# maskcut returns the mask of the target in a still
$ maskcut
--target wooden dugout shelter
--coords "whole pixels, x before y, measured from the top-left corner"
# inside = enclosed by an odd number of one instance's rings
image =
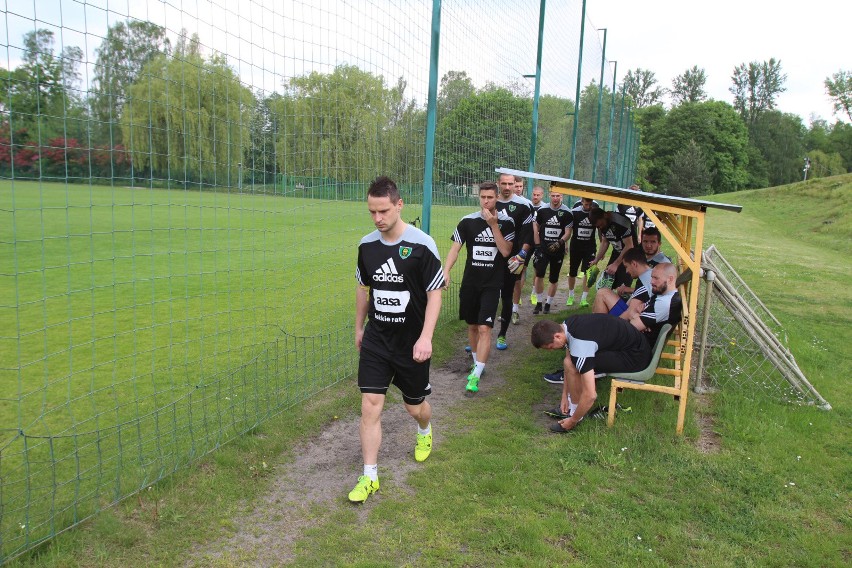
[[[673,385],[629,382],[613,377],[612,390],[626,388],[672,395],[679,403],[676,432],[682,434],[684,424],[695,330],[695,323],[700,285],[702,253],[704,244],[705,214],[708,208],[715,208],[738,213],[742,210],[741,206],[643,192],[575,180],[504,168],[497,168],[496,173],[513,175],[549,182],[551,191],[618,204],[626,204],[641,207],[659,229],[662,236],[677,256],[677,263],[680,275],[691,273],[691,278],[679,278],[683,312],[677,335],[666,343],[674,348],[674,352],[664,352],[660,358],[674,361],[673,368],[658,367],[656,371],[658,375],[673,377]]]

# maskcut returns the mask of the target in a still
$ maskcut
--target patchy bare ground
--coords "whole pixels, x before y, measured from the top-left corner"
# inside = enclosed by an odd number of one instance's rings
[[[186,560],[187,566],[233,565],[267,567],[283,565],[293,559],[293,545],[307,529],[336,509],[354,506],[347,501],[347,493],[354,485],[363,468],[359,442],[359,422],[357,418],[330,422],[319,434],[308,440],[294,451],[295,458],[292,462],[275,466],[275,479],[270,492],[255,504],[253,510],[233,522],[238,531],[230,537],[213,544],[205,551]],[[398,391],[391,388],[382,415],[383,438],[378,461],[382,492],[412,491],[406,484],[407,473],[420,466],[412,459],[416,425],[402,405]],[[441,367],[433,367],[430,376],[432,391],[429,401],[433,409],[434,446],[440,446],[442,433],[452,430],[453,407],[464,402],[466,379],[471,360],[460,342],[457,354]],[[536,320],[531,315],[527,291],[521,310],[522,317],[519,325],[511,325],[507,335],[510,347],[507,351],[492,350],[486,373],[481,382],[478,397],[486,397],[503,383],[502,373],[514,353],[521,349],[528,349],[530,329]],[[369,499],[364,505],[357,506],[360,516],[366,517],[376,500]],[[564,294],[555,298],[564,305]],[[496,328],[492,336],[496,342]]]
[[[207,550],[187,559],[186,566],[279,566],[293,560],[293,545],[304,533],[330,513],[343,507],[353,507],[345,497],[362,471],[357,418],[330,422],[321,432],[294,450],[294,461],[275,465],[275,479],[269,493],[255,504],[253,510],[235,521],[236,533],[209,546]],[[398,391],[391,389],[382,416],[383,439],[378,460],[383,493],[412,491],[406,483],[407,473],[420,466],[413,460],[414,423],[402,406]],[[464,352],[460,343],[457,355],[440,368],[433,368],[430,377],[433,393],[429,398],[433,411],[434,444],[440,447],[442,432],[452,431],[453,406],[463,403],[465,379],[471,357]],[[527,292],[521,310],[522,317],[519,325],[511,325],[508,334],[510,349],[502,352],[493,349],[478,395],[486,397],[503,383],[503,372],[518,349],[527,349],[530,330],[536,319],[531,316]],[[713,418],[709,411],[709,401],[705,399],[698,402],[699,412],[695,413],[702,433],[697,443],[702,452],[708,453],[719,450],[719,436],[713,430]],[[357,508],[361,517],[367,516],[376,500],[372,499]],[[561,289],[555,299],[556,305],[564,307],[565,292]],[[536,410],[544,410],[548,403],[543,402]],[[541,414],[543,424],[550,422]]]
[[[699,451],[705,454],[717,453],[721,448],[721,436],[716,430],[716,416],[712,413],[710,399],[707,394],[703,394],[691,393],[690,395],[693,399],[695,403],[695,410],[694,414],[699,430],[699,436],[696,442],[696,446]]]

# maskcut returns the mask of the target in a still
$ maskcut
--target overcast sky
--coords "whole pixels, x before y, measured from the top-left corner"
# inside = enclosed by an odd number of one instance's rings
[[[618,60],[619,83],[627,70],[639,67],[653,71],[662,87],[671,87],[672,79],[694,65],[704,69],[708,78],[706,89],[712,98],[731,102],[731,77],[735,66],[744,62],[768,60],[773,57],[781,61],[782,71],[787,74],[786,91],[777,98],[779,110],[800,115],[807,126],[813,113],[833,123],[837,117],[825,92],[824,80],[841,69],[852,70],[852,0],[810,0],[803,2],[781,2],[766,0],[719,0],[700,2],[685,0],[587,0],[587,16],[596,28],[608,28],[607,60]]]
[[[0,39],[11,47],[0,56],[0,66],[13,67],[19,63],[22,33],[37,27],[51,27],[57,34],[57,43],[83,46],[90,63],[107,26],[128,15],[166,25],[173,36],[183,26],[200,33],[202,44],[224,51],[248,85],[270,91],[279,87],[283,77],[306,73],[309,64],[337,64],[340,55],[390,53],[377,69],[391,77],[408,73],[413,95],[426,84],[424,60],[428,57],[428,24],[431,17],[428,0],[413,2],[406,0],[301,0],[199,0],[175,3],[158,0],[22,0],[7,3]],[[767,0],[720,0],[697,2],[686,0],[587,0],[587,17],[595,28],[608,28],[606,58],[616,62],[619,84],[627,71],[640,67],[654,72],[660,85],[669,88],[673,78],[694,65],[704,69],[708,78],[706,89],[711,98],[731,102],[731,76],[735,65],[777,58],[787,76],[786,89],[776,100],[780,110],[800,115],[807,126],[812,114],[832,122],[837,118],[824,88],[824,80],[841,69],[852,71],[852,0],[811,0],[797,4]],[[480,42],[471,42],[468,27],[502,31],[493,21],[511,19],[520,10],[517,0],[497,0],[486,12],[478,3],[447,0],[443,3],[442,70],[464,68],[476,79],[478,70],[497,83],[534,71],[534,43],[529,44],[518,62],[511,58],[500,59],[502,67],[487,64],[497,53],[479,54],[471,52]],[[581,0],[548,0],[545,60],[543,64],[543,91],[573,98],[576,51]],[[538,0],[529,0],[513,25],[518,37],[534,38],[537,33]],[[596,32],[587,25],[584,58],[584,84],[598,76],[599,46],[589,44]],[[463,65],[452,57],[453,53],[464,53]],[[371,39],[380,40],[391,43],[370,47]],[[332,25],[342,13],[343,29]],[[565,33],[554,44],[554,30]],[[382,22],[388,24],[384,30],[374,29]],[[331,45],[331,49],[316,51],[323,45]],[[363,64],[358,57],[350,63]]]

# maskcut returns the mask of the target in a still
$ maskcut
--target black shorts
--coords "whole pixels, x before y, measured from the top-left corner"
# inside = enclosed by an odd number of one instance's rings
[[[576,277],[578,274],[578,269],[583,272],[587,271],[589,268],[591,260],[595,258],[596,250],[593,248],[575,248],[571,247],[569,254],[569,277]]]
[[[600,351],[595,354],[593,366],[595,373],[628,372],[638,372],[644,370],[650,362],[652,353],[651,355],[650,349],[635,349],[612,351]],[[575,359],[575,366],[577,362]]]
[[[500,297],[500,289],[496,288],[483,288],[461,285],[459,293],[459,319],[464,321],[469,325],[486,325],[490,327],[494,327],[494,322]]]
[[[405,403],[411,405],[420,405],[431,392],[431,387],[429,379],[430,359],[421,363],[413,360],[413,345],[412,351],[406,354],[373,351],[362,344],[359,360],[358,379],[358,385],[361,392],[386,395],[388,388],[393,383],[401,392]]]
[[[559,253],[554,255],[546,253],[540,255],[536,254],[534,264],[536,278],[543,278],[549,268],[549,283],[558,283],[559,276],[564,259],[564,251]]]

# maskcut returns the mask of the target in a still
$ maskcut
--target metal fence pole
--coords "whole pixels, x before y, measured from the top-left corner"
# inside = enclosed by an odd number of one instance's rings
[[[422,230],[428,234],[430,229],[433,182],[433,175],[435,148],[436,115],[437,101],[438,67],[441,23],[441,0],[433,0],[431,39],[430,69],[428,93],[426,135],[422,216],[421,224]]]

